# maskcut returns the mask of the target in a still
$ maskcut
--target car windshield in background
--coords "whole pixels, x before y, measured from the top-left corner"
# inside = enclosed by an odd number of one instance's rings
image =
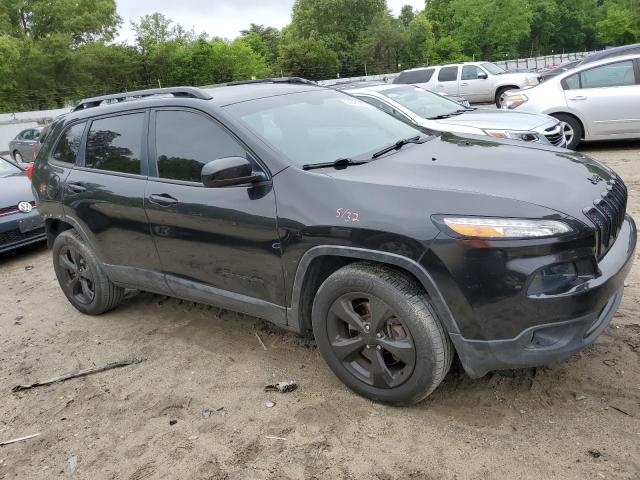
[[[407,109],[424,118],[433,119],[454,115],[459,112],[466,111],[463,106],[453,101],[418,87],[407,86],[386,90],[380,92]]]
[[[369,159],[372,153],[400,140],[423,133],[362,101],[339,92],[322,89],[317,90],[253,100],[228,106],[227,111],[295,163],[300,166],[334,161],[340,159]]]
[[[507,73],[505,70],[495,64],[486,62],[487,63],[482,63],[481,66],[490,73],[494,75],[499,75]]]
[[[20,172],[20,169],[12,164],[8,161],[2,157],[0,157],[0,176],[3,176],[13,174]]]

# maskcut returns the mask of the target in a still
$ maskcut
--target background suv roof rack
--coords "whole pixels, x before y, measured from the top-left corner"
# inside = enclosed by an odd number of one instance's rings
[[[210,94],[199,88],[193,87],[171,87],[169,88],[161,88],[141,90],[101,96],[84,99],[72,110],[75,111],[101,106],[102,102],[110,100],[124,101],[129,98],[140,97],[146,97],[156,95],[172,95],[175,97],[184,97],[195,98],[205,100],[210,100],[213,98]]]
[[[318,83],[299,77],[274,77],[272,78],[258,79],[254,80],[238,81],[231,82],[224,84],[227,86],[244,85],[248,84],[271,83],[279,83],[304,84],[318,86]]]

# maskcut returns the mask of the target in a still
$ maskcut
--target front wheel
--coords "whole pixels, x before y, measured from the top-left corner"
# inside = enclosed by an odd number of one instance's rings
[[[400,272],[373,264],[357,263],[342,268],[330,276],[320,287],[313,304],[312,317],[313,332],[320,352],[332,371],[350,388],[357,393],[373,400],[391,404],[402,405],[417,403],[434,391],[444,378],[451,366],[453,351],[451,342],[430,304],[426,294],[415,281]]]
[[[74,230],[65,230],[55,239],[52,250],[54,269],[59,283],[68,300],[77,310],[90,315],[98,315],[111,310],[121,303],[124,295],[124,289],[113,284],[105,273],[96,255],[80,238]]]
[[[496,92],[495,100],[496,108],[501,109],[506,97],[506,93],[510,90],[514,90],[514,87],[503,87]]]

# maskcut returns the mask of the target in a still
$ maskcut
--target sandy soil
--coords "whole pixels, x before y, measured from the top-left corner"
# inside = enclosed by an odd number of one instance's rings
[[[432,397],[413,408],[393,408],[372,403],[351,393],[329,372],[316,349],[305,345],[302,338],[276,330],[255,318],[147,294],[135,295],[113,313],[97,318],[80,315],[67,302],[57,285],[47,249],[38,246],[0,257],[0,441],[40,432],[37,438],[0,448],[0,479],[78,478],[135,480],[152,479],[264,479],[336,478],[355,479],[592,479],[640,479],[640,268],[635,267],[629,279],[626,297],[612,325],[595,345],[566,362],[549,368],[497,373],[473,382],[456,367]],[[640,142],[591,146],[582,149],[617,169],[630,188],[630,213],[640,220]],[[78,368],[98,365],[133,357],[145,360],[138,365],[19,393],[10,392],[14,385],[47,378]],[[261,387],[269,381],[297,380],[301,388],[290,394],[266,394]],[[266,351],[260,346],[256,332],[266,344]]]

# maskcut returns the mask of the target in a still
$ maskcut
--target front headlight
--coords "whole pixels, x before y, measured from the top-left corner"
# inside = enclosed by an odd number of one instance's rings
[[[527,77],[525,80],[525,86],[535,86],[539,84],[539,79],[535,77]]]
[[[489,130],[485,129],[484,132],[488,135],[498,138],[512,139],[517,140],[527,141],[528,142],[539,141],[540,137],[537,133],[528,131],[501,130]]]
[[[554,220],[517,219],[505,218],[459,217],[443,217],[442,221],[450,230],[459,235],[466,238],[501,239],[536,238],[555,236],[568,233],[572,231],[571,227],[563,222]]]
[[[510,110],[514,109],[528,101],[528,97],[524,94],[514,94],[512,95],[507,95],[503,101],[502,108]]]

